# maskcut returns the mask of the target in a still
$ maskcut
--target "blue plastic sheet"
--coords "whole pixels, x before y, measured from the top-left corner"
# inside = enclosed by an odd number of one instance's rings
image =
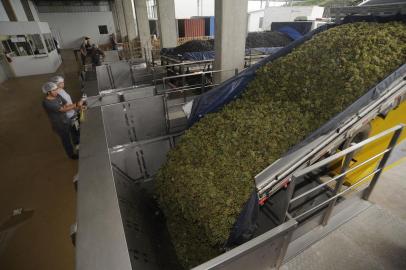
[[[210,60],[214,59],[215,55],[215,51],[194,52],[187,52],[179,55],[171,54],[172,51],[173,53],[173,48],[168,48],[170,49],[164,49],[163,54],[170,55],[170,56],[178,58],[179,60],[188,61],[197,61]],[[256,48],[246,49],[245,52],[246,55],[255,54],[255,51],[262,52],[260,53],[266,54],[270,54],[274,53],[284,47],[259,47],[261,48]]]
[[[294,29],[302,35],[304,35],[310,32],[312,27],[313,22],[311,21],[297,21],[293,22],[272,22],[271,27],[271,31],[279,31],[279,29],[280,29],[287,26],[292,28]]]
[[[284,47],[261,47],[257,48],[254,48],[251,50],[255,51],[254,50],[268,55],[276,53],[277,51],[283,48]]]
[[[228,240],[226,244],[227,247],[233,247],[241,244],[249,240],[252,236],[258,227],[257,225],[257,221],[259,213],[258,202],[259,204],[257,193],[253,192],[242,210],[233,226]]]
[[[214,59],[215,53],[214,51],[207,51],[203,52],[189,52],[182,54],[181,59],[184,60],[195,61],[210,60]]]
[[[277,31],[285,34],[289,36],[291,39],[296,40],[300,39],[303,35],[300,33],[295,29],[289,26],[284,26],[277,30]]]
[[[220,85],[208,92],[194,99],[193,105],[190,117],[188,121],[189,126],[193,125],[197,121],[208,113],[216,112],[222,108],[222,107],[240,96],[250,81],[254,79],[256,70],[260,67],[272,61],[289,53],[297,46],[303,43],[319,32],[326,30],[329,26],[324,24],[323,26],[307,34],[301,38],[291,43],[285,47],[279,50],[238,74],[238,75],[227,80]]]

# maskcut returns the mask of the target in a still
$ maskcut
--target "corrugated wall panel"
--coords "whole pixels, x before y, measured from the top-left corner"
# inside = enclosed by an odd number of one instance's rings
[[[185,29],[185,37],[193,37],[204,36],[205,34],[205,20],[203,19],[187,19],[184,21]]]

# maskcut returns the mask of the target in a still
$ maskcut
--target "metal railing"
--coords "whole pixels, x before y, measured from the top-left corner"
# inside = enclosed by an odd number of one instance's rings
[[[168,129],[171,129],[169,113],[172,108],[179,107],[184,105],[188,102],[187,98],[193,96],[193,94],[200,95],[212,89],[221,83],[215,83],[214,79],[214,75],[223,72],[232,72],[235,77],[238,73],[238,69],[233,70],[219,70],[213,71],[199,72],[174,76],[166,77],[162,78],[163,85],[163,89],[158,94],[163,94],[164,98],[164,104],[165,114]],[[183,86],[179,87],[167,88],[167,81],[174,79],[183,79]],[[185,84],[185,79],[189,77],[200,77],[199,83],[188,85]],[[176,103],[169,105],[168,100],[172,100],[181,99],[181,103]],[[171,98],[172,95],[176,98]]]
[[[335,182],[335,186],[332,192],[331,197],[304,212],[292,217],[297,220],[320,209],[322,207],[327,205],[322,221],[322,225],[327,225],[333,210],[336,205],[337,200],[343,195],[371,179],[371,180],[363,192],[362,197],[364,200],[368,200],[370,195],[374,188],[385,166],[388,159],[398,140],[405,125],[403,123],[369,138],[342,151],[301,170],[299,170],[293,173],[290,183],[294,185],[296,180],[325,166],[327,166],[333,162],[341,159],[344,157],[340,173],[331,179],[289,200],[287,209],[294,203],[331,183]],[[390,142],[385,150],[350,168],[349,167],[355,152],[363,147],[368,145],[390,135],[392,134]],[[344,181],[347,174],[354,171],[379,158],[382,157],[377,166],[372,172],[358,180],[352,185],[344,189],[343,188]]]
[[[165,77],[162,78],[163,92],[173,92],[178,90],[182,90],[186,88],[193,88],[197,86],[201,89],[202,93],[204,93],[206,88],[210,88],[219,84],[214,83],[214,76],[221,73],[228,72],[234,76],[238,74],[238,69],[229,69],[227,70],[218,70],[200,71],[192,73],[178,75]],[[171,80],[182,80],[182,86],[178,87],[173,87],[167,88]],[[199,83],[193,84],[188,84],[187,81],[188,78],[199,78]]]
[[[155,85],[160,82],[162,78],[160,77],[166,77],[169,73],[173,73],[174,75],[178,75],[187,74],[190,72],[202,71],[211,70],[212,68],[212,60],[203,60],[201,61],[194,61],[179,63],[171,63],[171,64],[155,66],[151,67],[151,71],[153,79],[153,82]]]

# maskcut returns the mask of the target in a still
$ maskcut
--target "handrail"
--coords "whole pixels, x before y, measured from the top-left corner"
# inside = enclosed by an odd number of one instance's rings
[[[155,67],[151,67],[151,69],[160,68],[165,68],[181,66],[197,65],[202,64],[208,63],[212,63],[214,60],[210,59],[212,60],[205,60],[195,61],[191,61],[179,63],[164,65],[160,65]]]
[[[300,195],[295,197],[296,198],[291,199],[291,203],[292,203],[300,199],[313,192],[322,187],[327,185],[332,182],[335,181],[341,177],[346,175],[351,172],[376,159],[381,156],[387,152],[391,150],[391,148],[389,148],[382,152],[355,166],[344,172],[339,174],[326,182],[323,183],[318,186],[311,189]]]
[[[376,135],[365,140],[339,152],[339,153],[335,154],[312,165],[301,170],[297,171],[293,173],[293,177],[297,178],[306,174],[318,168],[328,164],[337,159],[357,150],[372,142],[377,140],[383,137],[388,135],[393,132],[400,130],[398,129],[402,130],[404,126],[404,124],[400,124],[400,125],[395,126],[384,131]]]
[[[378,170],[374,171],[366,176],[357,181],[357,182],[343,191],[328,199],[324,201],[310,209],[301,214],[294,217],[293,218],[297,220],[306,215],[310,213],[319,208],[327,203],[336,199],[355,187],[364,182],[373,175],[374,175],[381,171],[383,169],[376,169]]]
[[[338,198],[345,193],[369,179],[372,175],[373,177],[367,188],[364,190],[363,197],[364,201],[368,199],[385,166],[387,161],[399,138],[405,126],[404,124],[399,124],[361,142],[353,145],[348,148],[318,162],[310,166],[294,172],[291,179],[291,184],[295,185],[295,180],[326,165],[331,164],[332,162],[344,157],[344,161],[339,174],[331,179],[295,197],[289,199],[288,206],[302,198],[334,181],[337,181],[332,195],[332,197],[318,204],[305,212],[293,217],[296,220],[312,212],[329,203],[329,205],[324,214],[322,224],[326,226]],[[354,154],[354,152],[371,143],[390,135],[391,133],[392,136],[389,144],[385,150],[375,155],[351,168],[349,166]],[[346,175],[382,156],[382,158],[379,162],[378,166],[370,173],[366,176],[358,180],[351,186],[343,191],[341,189]]]

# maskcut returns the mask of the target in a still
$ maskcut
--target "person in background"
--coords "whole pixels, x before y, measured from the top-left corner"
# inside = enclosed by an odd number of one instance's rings
[[[46,82],[42,87],[42,92],[46,95],[43,100],[42,104],[48,116],[54,131],[60,138],[63,146],[68,157],[75,160],[78,159],[78,155],[75,153],[74,148],[71,137],[70,126],[70,121],[67,116],[66,112],[80,108],[82,105],[81,101],[77,103],[69,105],[58,93],[59,87],[55,83],[51,82]]]
[[[105,57],[105,56],[104,52],[100,49],[99,50],[98,46],[95,44],[92,45],[92,50],[90,55],[92,62],[93,66],[100,66],[101,64],[101,57]]]
[[[59,44],[57,40],[56,41],[55,37],[53,37],[54,44],[58,54],[60,54]]]
[[[90,38],[89,37],[85,37],[83,43],[81,44],[80,51],[81,55],[82,65],[85,65],[86,63],[86,57],[91,50]]]
[[[112,48],[112,50],[118,50],[118,47],[123,45],[123,43],[119,43],[117,42],[115,34],[114,33],[110,35],[110,41]]]
[[[80,134],[79,129],[78,114],[76,110],[73,109],[66,112],[66,115],[70,121],[71,126],[70,129],[72,139],[74,144],[76,145],[80,144],[79,143]],[[64,78],[61,76],[55,76],[50,79],[50,83],[51,82],[55,83],[58,87],[58,95],[60,95],[66,102],[69,105],[73,104],[71,96],[65,91]]]

